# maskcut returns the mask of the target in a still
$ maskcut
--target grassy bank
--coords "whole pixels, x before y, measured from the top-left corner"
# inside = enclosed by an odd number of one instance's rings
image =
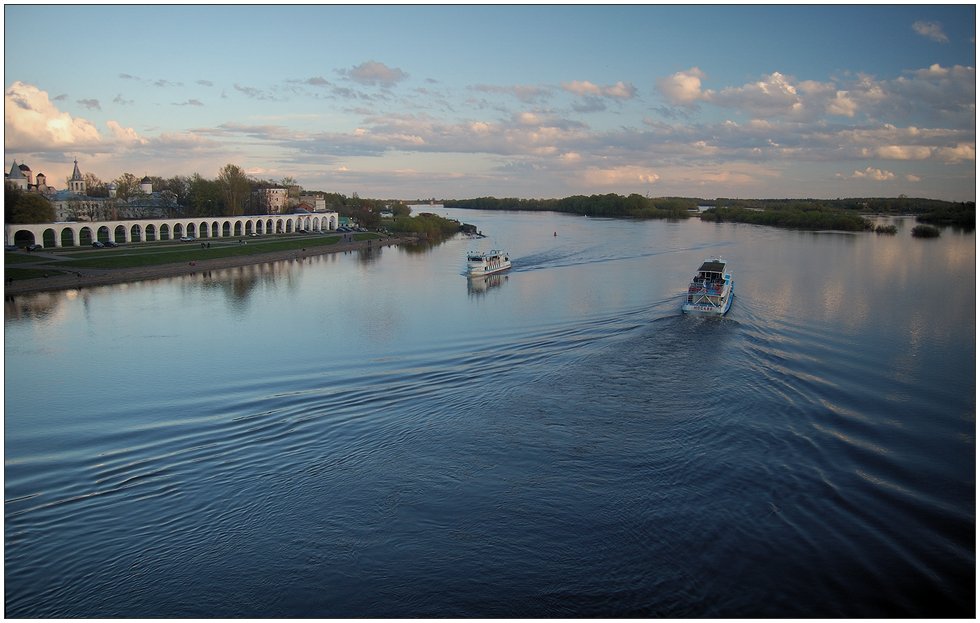
[[[8,280],[32,279],[50,274],[69,273],[89,269],[111,270],[116,269],[142,268],[170,264],[182,264],[217,259],[316,249],[322,251],[341,242],[344,238],[339,234],[318,235],[317,234],[259,239],[249,238],[244,245],[237,239],[210,239],[210,248],[201,248],[201,242],[185,242],[169,241],[131,244],[109,249],[92,249],[80,247],[67,247],[30,253],[6,251],[4,277]],[[354,241],[381,239],[382,235],[371,233],[352,234]]]

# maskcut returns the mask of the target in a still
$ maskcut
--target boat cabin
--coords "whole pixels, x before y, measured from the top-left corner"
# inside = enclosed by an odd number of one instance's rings
[[[718,280],[723,280],[726,267],[726,262],[715,260],[706,260],[699,268],[697,274],[698,279],[713,281]]]

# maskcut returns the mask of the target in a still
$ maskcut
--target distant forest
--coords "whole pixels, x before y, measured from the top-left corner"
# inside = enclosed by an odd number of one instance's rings
[[[464,200],[446,200],[441,203],[448,208],[527,211],[552,211],[599,217],[648,219],[653,218],[680,219],[695,217],[714,222],[738,222],[801,229],[826,229],[852,231],[870,230],[872,226],[866,215],[915,215],[919,222],[941,225],[952,225],[968,229],[975,229],[975,202],[950,202],[938,200],[902,197],[892,198],[854,198],[830,200],[806,199],[707,199],[674,197],[650,198],[635,194],[627,196],[606,194],[586,196],[574,196],[561,199],[527,199],[486,197]]]

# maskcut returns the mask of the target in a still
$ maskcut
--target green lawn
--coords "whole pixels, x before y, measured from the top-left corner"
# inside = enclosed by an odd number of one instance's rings
[[[343,238],[338,234],[258,238],[247,238],[244,245],[231,238],[204,240],[205,245],[210,242],[210,248],[201,248],[201,241],[189,242],[169,241],[145,243],[136,243],[109,249],[99,249],[76,247],[43,250],[42,254],[58,256],[54,259],[33,253],[5,252],[5,277],[9,279],[24,279],[38,277],[53,271],[70,271],[76,268],[101,268],[106,269],[140,267],[176,263],[286,251],[309,249],[338,244]],[[381,238],[377,233],[356,233],[353,238],[359,241]],[[38,262],[36,267],[11,269],[10,265]]]

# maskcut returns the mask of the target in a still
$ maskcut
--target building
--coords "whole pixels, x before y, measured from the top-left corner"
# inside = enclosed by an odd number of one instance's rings
[[[299,198],[301,204],[307,204],[311,207],[310,212],[326,212],[327,208],[326,204],[326,200],[323,194],[316,193],[316,194],[301,195]]]
[[[284,188],[262,188],[253,192],[253,204],[257,209],[257,213],[264,214],[276,214],[285,213],[287,204],[288,194],[288,189]]]
[[[87,194],[87,184],[75,159],[72,176],[68,181],[68,189],[50,192],[46,195],[54,206],[56,221],[94,221],[149,218],[171,218],[179,216],[181,209],[173,195],[167,191],[154,193],[150,177],[144,177],[140,184],[140,193],[126,199],[118,198],[114,182],[108,185],[109,197],[94,197]]]

